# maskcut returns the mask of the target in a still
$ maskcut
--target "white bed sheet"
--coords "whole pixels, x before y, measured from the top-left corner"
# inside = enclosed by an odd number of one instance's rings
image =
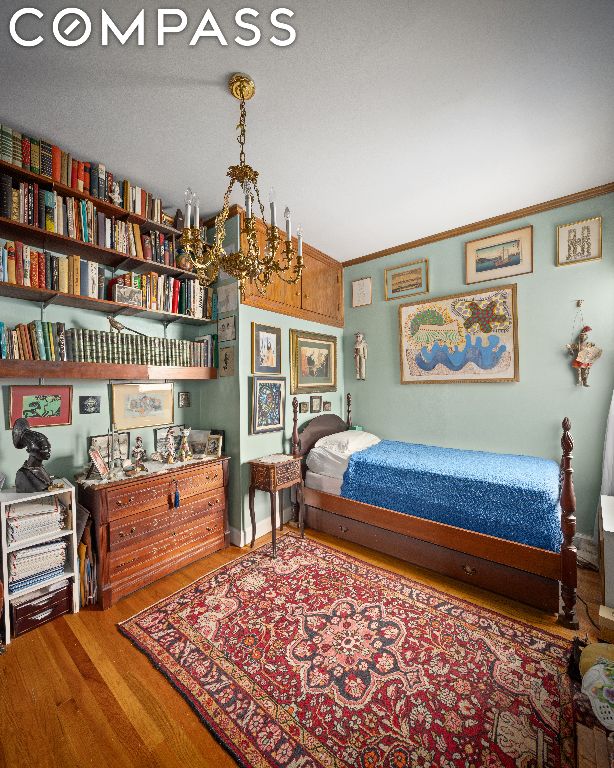
[[[334,495],[340,495],[342,483],[342,479],[320,474],[307,469],[305,477],[305,486],[314,490],[317,490]]]

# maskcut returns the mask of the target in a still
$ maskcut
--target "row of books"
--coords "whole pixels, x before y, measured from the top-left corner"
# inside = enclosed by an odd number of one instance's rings
[[[218,367],[217,338],[215,334],[199,337],[198,341],[164,338],[76,328],[67,328],[60,322],[33,321],[27,324],[19,324],[12,329],[0,321],[0,355],[2,359],[15,360],[33,360],[67,362],[79,362],[198,367]]]
[[[0,158],[4,161],[20,168],[71,188],[78,192],[115,204],[127,211],[142,216],[148,220],[160,223],[162,219],[162,201],[140,187],[132,184],[127,180],[118,182],[104,164],[78,160],[58,147],[43,139],[29,137],[4,124],[0,128]]]
[[[174,238],[157,231],[142,233],[138,224],[107,216],[95,206],[94,202],[60,195],[56,192],[42,189],[37,183],[20,182],[3,173],[0,177],[0,216],[83,242],[114,250],[130,256],[175,267],[176,253]]]
[[[134,298],[140,300],[139,306],[152,310],[179,314],[200,319],[217,319],[217,294],[212,287],[204,287],[195,279],[178,278],[166,275],[159,275],[155,272],[142,274],[128,272],[108,280],[107,299],[127,303],[133,303],[130,299],[131,294],[118,291],[115,286],[120,286],[140,292],[140,298],[137,293]]]

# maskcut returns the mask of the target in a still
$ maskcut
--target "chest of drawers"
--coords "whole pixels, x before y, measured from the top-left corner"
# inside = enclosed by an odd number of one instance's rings
[[[228,457],[214,461],[194,462],[156,474],[142,475],[117,482],[80,486],[79,501],[91,511],[94,518],[98,559],[97,567],[99,606],[106,609],[122,597],[194,561],[229,545],[227,492],[228,480]],[[179,506],[175,507],[175,489],[179,490]]]

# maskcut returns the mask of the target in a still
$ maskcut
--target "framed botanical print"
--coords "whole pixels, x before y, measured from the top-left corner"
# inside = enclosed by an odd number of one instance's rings
[[[253,376],[252,381],[252,434],[256,434],[282,430],[284,426],[285,412],[285,390],[286,382],[285,378],[260,376]]]
[[[386,269],[384,274],[385,290],[385,299],[388,301],[428,293],[429,289],[429,282],[428,259],[423,259],[410,262]]]
[[[276,327],[264,325],[252,322],[252,373],[256,374],[281,375],[281,329]]]
[[[337,391],[337,339],[333,336],[294,330],[290,330],[291,381],[291,394],[306,394],[314,392],[320,392]]]
[[[533,230],[531,225],[522,228],[496,235],[468,242],[465,245],[466,269],[466,285],[532,273],[533,269],[532,236]]]
[[[167,424],[172,424],[174,412],[173,382],[162,383],[112,384],[112,415],[113,421],[118,429],[134,429]]]
[[[353,308],[371,305],[372,303],[372,277],[365,277],[352,281],[352,306]]]
[[[413,302],[399,306],[401,383],[441,383],[510,382],[519,380],[517,329],[516,284],[510,284],[472,292]]]
[[[12,428],[16,420],[21,417],[26,418],[31,427],[47,427],[59,425],[70,425],[72,421],[72,385],[20,385],[10,387],[10,428]]]
[[[592,218],[565,225],[557,226],[557,266],[562,266],[602,259],[602,236],[601,232],[602,222],[601,217]]]

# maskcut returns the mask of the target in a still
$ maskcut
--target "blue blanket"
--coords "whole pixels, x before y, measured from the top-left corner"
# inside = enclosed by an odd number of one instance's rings
[[[559,551],[561,542],[559,495],[559,466],[553,461],[529,456],[509,455],[445,448],[386,440],[352,455],[343,479],[341,495],[346,498],[474,531],[552,551]]]

